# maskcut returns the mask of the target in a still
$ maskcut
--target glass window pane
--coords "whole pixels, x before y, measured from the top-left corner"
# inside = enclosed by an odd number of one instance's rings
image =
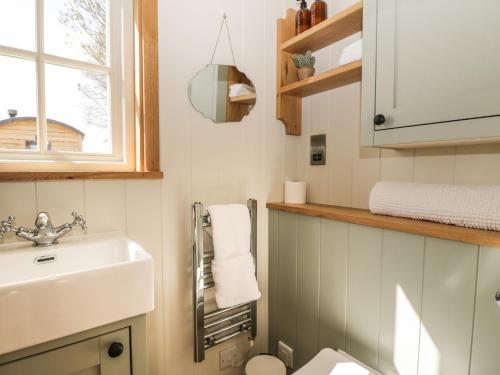
[[[109,118],[108,91],[108,76],[104,74],[47,64],[46,69],[46,108],[48,131],[48,148],[52,151],[66,151],[90,153],[111,153],[111,126]]]
[[[45,22],[45,53],[103,65],[107,64],[108,17],[108,0],[51,0],[44,2]]]
[[[36,24],[36,15],[35,0],[16,0],[14,1],[0,0],[0,45],[33,51],[35,50],[36,44],[35,26]]]
[[[37,149],[37,113],[36,70],[35,62],[11,57],[0,56],[0,149],[16,150]]]

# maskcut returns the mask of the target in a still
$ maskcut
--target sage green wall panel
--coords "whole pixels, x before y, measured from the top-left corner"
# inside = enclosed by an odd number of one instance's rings
[[[318,352],[319,308],[319,268],[320,246],[320,219],[312,217],[300,215],[297,219],[297,329],[296,354],[294,360],[294,369],[298,368],[302,366],[314,357]]]
[[[418,360],[423,273],[424,259],[425,237],[387,230],[383,232],[381,300],[380,305],[380,325],[379,358],[378,369],[386,375],[416,375],[418,368]]]
[[[499,353],[500,343],[500,306],[496,303],[495,298],[496,293],[500,290],[500,249],[481,247],[479,261],[476,305],[473,344],[470,375],[487,375],[500,373],[500,357]]]
[[[347,270],[348,248],[349,226],[347,223],[322,219],[321,224],[320,267],[320,296],[319,327],[319,349],[329,347],[335,349],[345,350],[346,299],[347,294]]]
[[[382,230],[350,224],[349,229],[349,247],[348,270],[346,340],[346,351],[358,359],[372,367],[377,368],[378,351],[380,290],[381,272]]]
[[[269,227],[268,234],[268,239],[269,243],[268,250],[268,277],[269,299],[268,305],[269,307],[269,322],[270,322],[268,331],[269,333],[268,344],[270,353],[277,355],[278,330],[276,322],[279,320],[278,309],[278,297],[279,293],[278,284],[278,256],[279,216],[279,211],[269,210],[269,219],[268,223]]]
[[[292,348],[296,347],[297,308],[297,215],[281,212],[279,213],[278,258],[278,285],[279,293],[277,298],[278,306],[278,317],[277,326],[279,338]]]
[[[469,371],[475,296],[478,247],[471,245],[432,238],[427,238],[425,247],[424,278],[421,320],[421,334],[419,352],[419,374],[432,375],[468,375]]]

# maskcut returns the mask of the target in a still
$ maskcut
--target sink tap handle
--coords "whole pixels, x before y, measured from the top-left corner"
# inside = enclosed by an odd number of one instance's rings
[[[2,221],[0,223],[0,239],[2,239],[7,232],[16,232],[17,230],[18,229],[14,227],[15,222],[15,218],[14,216],[10,216],[6,219],[8,220]]]
[[[87,223],[83,216],[79,214],[76,212],[72,212],[71,215],[72,215],[74,219],[73,221],[70,225],[71,227],[78,226],[80,226],[85,232],[87,229]]]

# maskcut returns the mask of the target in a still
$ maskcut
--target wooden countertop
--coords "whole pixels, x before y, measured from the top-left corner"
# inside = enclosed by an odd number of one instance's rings
[[[486,246],[496,247],[500,248],[500,232],[475,229],[461,227],[424,221],[416,220],[380,215],[376,215],[367,210],[326,205],[314,204],[296,204],[274,203],[267,203],[267,208],[282,211],[310,216],[317,217],[373,227],[398,231],[455,241]]]

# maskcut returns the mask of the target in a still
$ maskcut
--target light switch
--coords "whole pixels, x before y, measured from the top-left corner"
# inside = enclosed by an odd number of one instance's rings
[[[326,134],[321,134],[319,135],[315,135],[311,136],[310,145],[310,165],[326,165]]]

